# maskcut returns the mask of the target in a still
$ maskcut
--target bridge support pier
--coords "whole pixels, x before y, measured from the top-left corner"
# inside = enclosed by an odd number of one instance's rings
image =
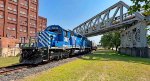
[[[141,57],[145,58],[149,57],[148,53],[149,54],[148,52],[148,48],[144,47],[146,48],[141,47],[140,49],[140,47],[138,48],[134,47],[136,48],[119,48],[119,52],[122,54],[124,54],[136,57]]]
[[[125,30],[122,31],[121,36],[121,43],[119,51],[120,53],[129,55],[133,56],[142,57],[149,57],[149,53],[148,50],[149,50],[147,44],[147,37],[146,39],[147,31],[146,29],[147,27],[146,23],[142,22],[141,22],[137,23],[137,24],[130,27]]]

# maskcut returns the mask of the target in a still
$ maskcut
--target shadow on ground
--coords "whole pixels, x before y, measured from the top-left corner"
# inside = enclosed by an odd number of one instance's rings
[[[82,57],[78,57],[81,59],[85,60],[98,61],[122,61],[135,63],[139,63],[143,64],[150,65],[150,58],[145,58],[133,57],[126,55],[120,54],[114,51],[106,50],[98,50],[98,51],[91,53],[93,54],[86,55]]]

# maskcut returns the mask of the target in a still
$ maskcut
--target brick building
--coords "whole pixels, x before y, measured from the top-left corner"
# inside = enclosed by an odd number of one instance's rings
[[[38,19],[39,17],[38,21],[38,25],[37,32],[43,31],[47,26],[47,19],[43,17],[39,16]]]
[[[47,19],[43,17],[38,16],[38,14],[39,0],[0,0],[0,57],[15,56],[20,53],[20,48],[19,50],[18,46],[19,48],[18,43],[20,43],[22,38],[25,38],[26,42],[30,41],[27,39],[30,38],[32,36],[36,36],[36,33],[40,31],[45,29],[47,25]]]
[[[38,0],[0,0],[0,37],[16,38],[19,39],[22,37],[25,37],[27,39],[31,36],[35,36],[37,32],[43,29],[45,25],[46,28],[47,19],[42,17],[39,17],[38,14],[38,9],[39,5]],[[40,25],[38,22],[38,21],[41,23]],[[38,26],[41,25],[43,26]],[[43,22],[45,23],[42,23]]]

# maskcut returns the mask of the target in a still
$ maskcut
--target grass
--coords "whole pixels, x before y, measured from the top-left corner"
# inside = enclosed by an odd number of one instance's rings
[[[0,57],[0,67],[2,67],[9,66],[14,64],[19,63],[19,57],[5,57],[7,58]]]
[[[103,50],[92,53],[94,54],[84,56],[80,58],[79,59],[65,64],[49,70],[45,71],[41,73],[30,76],[23,79],[22,81],[150,81],[150,59],[133,57],[128,56],[119,54],[115,52],[111,51],[101,51]]]

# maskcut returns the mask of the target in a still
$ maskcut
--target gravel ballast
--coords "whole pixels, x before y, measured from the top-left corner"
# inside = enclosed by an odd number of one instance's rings
[[[14,81],[19,79],[23,79],[25,77],[38,73],[46,70],[51,69],[57,66],[59,66],[66,63],[70,62],[77,59],[79,57],[71,57],[73,58],[62,59],[64,60],[55,61],[48,63],[47,64],[35,67],[29,69],[29,68],[25,70],[15,73],[3,76],[0,76],[0,81]]]

